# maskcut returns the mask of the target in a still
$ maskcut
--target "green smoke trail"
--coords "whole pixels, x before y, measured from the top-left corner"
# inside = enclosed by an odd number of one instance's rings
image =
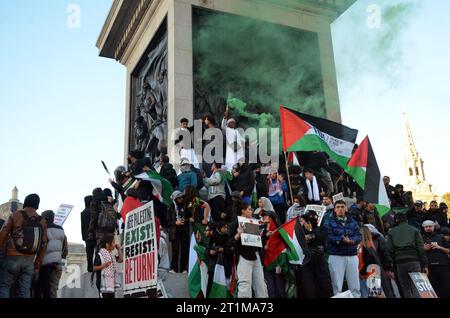
[[[320,55],[317,34],[245,17],[222,13],[218,13],[195,8],[193,16],[194,83],[197,91],[208,92],[207,102],[216,101],[219,111],[213,111],[219,120],[226,106],[226,98],[230,94],[246,103],[234,108],[233,116],[239,116],[239,126],[266,127],[279,126],[279,106],[283,104],[316,116],[326,117],[324,102],[323,81],[321,72]],[[198,116],[204,115],[199,111]]]
[[[340,86],[344,90],[351,87],[354,83],[363,79],[360,75],[369,73],[374,77],[382,79],[388,87],[396,86],[401,80],[400,75],[407,66],[404,59],[404,33],[412,22],[416,12],[420,7],[420,1],[416,0],[359,0],[351,8],[332,25],[337,74],[340,82]],[[380,28],[368,28],[367,19],[371,13],[367,12],[368,5],[378,5],[381,11]]]

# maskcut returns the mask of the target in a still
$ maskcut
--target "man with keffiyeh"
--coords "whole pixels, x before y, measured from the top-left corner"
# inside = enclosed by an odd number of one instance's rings
[[[305,169],[304,172],[305,179],[304,183],[305,183],[304,187],[307,191],[306,196],[307,204],[320,205],[321,203],[321,196],[328,195],[328,189],[324,183],[317,177],[312,169]]]

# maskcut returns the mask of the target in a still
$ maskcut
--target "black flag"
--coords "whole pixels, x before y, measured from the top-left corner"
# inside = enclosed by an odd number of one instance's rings
[[[107,173],[110,175],[110,173],[105,163],[103,162],[105,161],[101,161],[102,164]]]

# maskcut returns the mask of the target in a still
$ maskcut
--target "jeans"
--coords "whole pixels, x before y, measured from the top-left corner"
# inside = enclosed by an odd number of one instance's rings
[[[1,269],[0,276],[0,298],[10,298],[10,289],[14,284],[17,288],[15,292],[18,298],[31,298],[31,289],[34,271],[34,256],[7,256]]]
[[[60,264],[46,264],[48,265],[43,265],[40,269],[39,273],[39,277],[37,281],[36,292],[36,298],[57,298],[57,293],[60,279],[62,275],[62,270]]]
[[[86,249],[87,262],[87,266],[88,272],[93,272],[93,266],[94,254],[96,246],[96,240],[88,240],[85,242],[86,246],[85,251]]]

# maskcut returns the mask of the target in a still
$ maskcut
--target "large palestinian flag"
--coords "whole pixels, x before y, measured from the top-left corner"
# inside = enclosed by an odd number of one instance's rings
[[[301,113],[282,106],[280,108],[280,114],[282,133],[282,143],[284,152],[302,151],[319,151],[327,153],[331,159],[335,160],[344,170],[352,154],[358,131],[347,127],[329,120],[316,117]]]
[[[369,203],[375,204],[381,216],[387,213],[390,209],[390,204],[384,183],[368,136],[367,136],[359,146],[348,163],[348,167],[346,171],[349,175],[353,177],[357,184],[363,189],[364,193],[363,199]]]

